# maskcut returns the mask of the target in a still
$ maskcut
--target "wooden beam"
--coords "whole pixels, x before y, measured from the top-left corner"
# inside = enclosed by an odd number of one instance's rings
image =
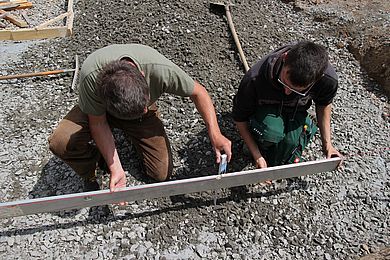
[[[26,0],[14,0],[12,1],[8,1],[0,2],[0,7],[3,6],[15,4],[21,4],[29,2]]]
[[[20,5],[18,4],[10,4],[6,5],[0,5],[0,10],[4,10],[8,11],[14,9]]]
[[[68,17],[68,13],[67,12],[60,15],[58,15],[58,16],[43,23],[38,25],[38,26],[34,27],[37,29],[42,29],[48,27],[48,25],[50,25],[65,18],[66,17]]]
[[[69,35],[68,33],[68,29],[65,27],[51,27],[49,28],[45,28],[37,30],[35,29],[30,29],[8,30],[1,30],[0,33],[0,40],[24,40],[43,39],[47,38],[64,37]]]
[[[24,40],[43,39],[48,38],[63,37],[72,35],[73,31],[73,22],[74,18],[73,5],[73,0],[68,0],[67,12],[58,16],[55,18],[43,23],[32,29],[5,30],[0,30],[0,40]],[[66,17],[66,25],[64,26],[47,27],[47,25]],[[28,2],[23,0],[15,0],[5,3],[11,3]],[[28,27],[27,23],[19,19],[20,25],[25,25],[21,27]],[[0,10],[0,15],[6,11]],[[4,18],[9,16],[8,12]]]
[[[69,14],[66,23],[67,30],[68,35],[72,35],[73,33],[73,25],[74,17],[73,4],[73,0],[68,0],[68,4],[67,13]]]
[[[275,180],[302,176],[315,173],[334,171],[341,161],[340,157],[330,159],[293,164],[246,171],[237,172],[179,180],[128,187],[112,192],[109,190],[104,190],[64,195],[11,202],[0,203],[0,218],[4,218],[20,216],[46,212],[75,209],[79,208],[110,204],[126,201],[135,201],[198,192],[245,185],[262,182],[269,180]]]
[[[27,24],[31,25],[32,23],[28,16],[26,11],[25,10],[21,10],[20,13],[25,21],[26,21]]]
[[[0,6],[0,9],[7,11],[16,10],[31,8],[32,8],[33,5],[32,2],[27,2],[25,3],[19,4],[15,4]]]
[[[9,13],[5,12],[3,12],[0,14],[0,18],[2,18],[6,17]]]
[[[8,14],[4,17],[3,18],[16,25],[19,27],[25,28],[23,27],[28,27],[27,23],[26,22],[11,14]],[[2,14],[7,13],[3,10],[0,10],[0,14]]]

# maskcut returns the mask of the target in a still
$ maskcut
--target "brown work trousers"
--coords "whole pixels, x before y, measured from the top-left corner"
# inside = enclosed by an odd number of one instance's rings
[[[171,176],[173,166],[170,144],[163,125],[159,118],[159,114],[155,105],[152,105],[148,112],[139,119],[131,120],[124,120],[113,117],[107,114],[107,120],[111,128],[117,128],[122,130],[128,141],[134,145],[144,165],[144,169],[147,175],[158,181],[163,181],[167,179]],[[80,110],[79,106],[75,105],[71,110],[59,123],[57,127],[49,138],[49,148],[54,154],[65,162],[79,175],[85,179],[90,179],[94,177],[97,163],[102,157],[98,149],[94,144],[89,127],[88,116]]]

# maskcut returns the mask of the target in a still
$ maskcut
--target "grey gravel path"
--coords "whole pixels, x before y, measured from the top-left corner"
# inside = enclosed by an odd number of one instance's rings
[[[0,220],[0,259],[353,259],[390,246],[390,149],[389,99],[380,92],[379,87],[366,76],[347,49],[348,39],[341,36],[327,23],[314,22],[311,15],[293,10],[292,6],[281,1],[239,0],[233,9],[233,18],[249,64],[253,64],[263,55],[282,44],[301,39],[313,40],[326,46],[340,78],[340,88],[334,103],[332,127],[335,145],[346,157],[344,165],[339,171],[312,175],[302,178],[275,182],[270,186],[255,184],[244,189],[224,190],[218,193],[218,205],[214,206],[212,192],[133,203],[126,207],[112,206],[113,214],[107,214],[102,207],[36,215]],[[0,43],[1,75],[51,69],[72,67],[73,55],[78,54],[82,62],[87,55],[96,49],[112,43],[144,43],[157,49],[206,86],[215,103],[222,131],[234,142],[234,158],[229,170],[236,171],[253,168],[251,161],[242,151],[242,145],[230,117],[231,103],[243,72],[224,16],[209,9],[208,1],[138,1],[76,1],[75,12],[74,37],[21,43]],[[0,93],[0,198],[1,202],[71,193],[81,191],[81,181],[75,173],[48,151],[47,138],[63,115],[77,102],[77,93],[69,93],[72,75],[62,75],[48,78],[30,78],[1,82]],[[159,104],[174,153],[175,178],[184,178],[217,173],[204,124],[189,99],[165,95]],[[129,186],[151,181],[142,176],[133,150],[128,145],[118,130],[115,134],[122,159],[129,174]],[[325,10],[313,10],[324,15],[331,15],[340,26],[354,21],[349,12],[332,9],[331,14]],[[308,161],[322,158],[318,135],[305,156]],[[53,6],[62,6],[61,1],[50,1]],[[34,0],[43,6],[44,0]]]

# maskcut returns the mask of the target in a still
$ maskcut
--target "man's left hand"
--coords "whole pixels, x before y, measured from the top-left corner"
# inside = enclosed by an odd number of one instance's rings
[[[111,172],[109,186],[110,186],[110,190],[111,192],[115,192],[118,189],[126,187],[126,175],[124,171],[123,170],[121,171],[115,172]],[[121,203],[117,203],[122,206],[127,205],[127,202],[119,202]]]
[[[342,166],[341,165],[343,161],[343,157],[341,153],[336,149],[332,146],[331,146],[327,148],[325,148],[323,149],[324,153],[325,154],[327,159],[337,157],[341,158],[342,160],[338,166]]]

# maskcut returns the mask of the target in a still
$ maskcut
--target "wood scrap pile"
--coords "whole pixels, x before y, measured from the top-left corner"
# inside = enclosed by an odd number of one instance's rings
[[[0,0],[0,17],[2,20],[6,20],[11,23],[19,27],[24,28],[28,27],[29,23],[29,19],[25,10],[32,7],[33,3],[26,0]],[[0,27],[5,29],[6,25],[6,24],[1,21],[0,22]],[[21,16],[24,18],[21,18],[12,11],[19,11]]]
[[[0,40],[27,40],[60,37],[68,36],[72,34],[74,13],[73,12],[73,0],[68,0],[67,7],[67,11],[53,18],[34,26],[27,15],[26,9],[33,7],[33,2],[25,0],[0,0]],[[18,29],[9,29],[10,26]],[[8,24],[3,23],[8,21]]]

